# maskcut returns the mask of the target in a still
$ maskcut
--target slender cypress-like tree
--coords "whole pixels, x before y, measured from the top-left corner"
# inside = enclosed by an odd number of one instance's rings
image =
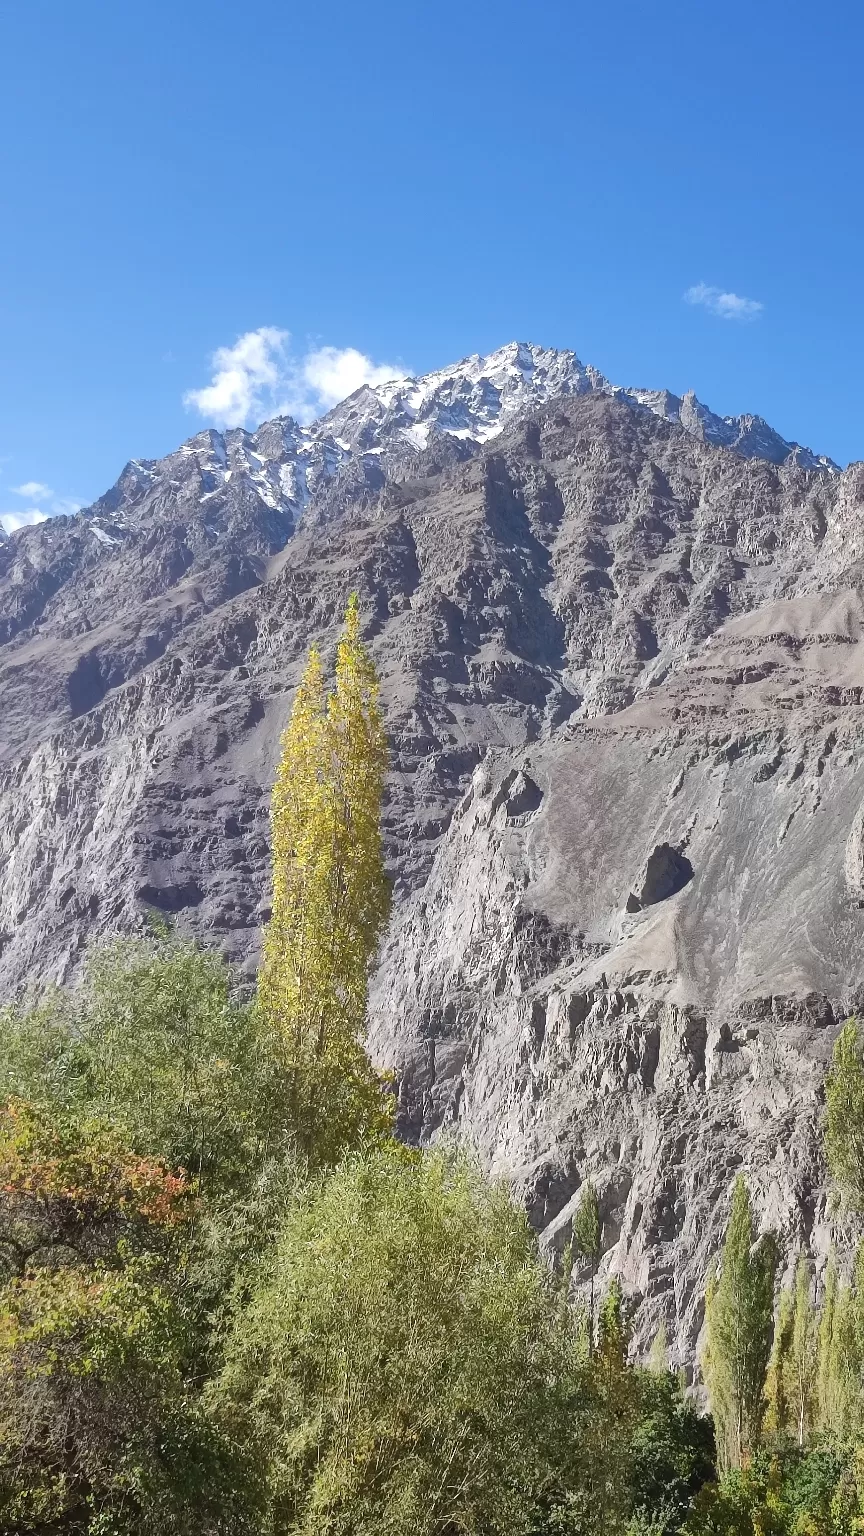
[[[764,1427],[769,1435],[782,1435],[789,1432],[791,1409],[788,1393],[794,1317],[794,1293],[792,1287],[784,1287],[780,1296],[777,1317],[775,1322],[772,1348],[767,1372],[765,1394],[767,1407]]]
[[[662,1377],[666,1376],[670,1369],[668,1337],[665,1323],[661,1323],[653,1339],[646,1362],[646,1369],[652,1374]]]
[[[802,1255],[797,1262],[793,1284],[781,1293],[765,1392],[767,1404],[766,1428],[769,1432],[791,1435],[802,1447],[817,1418],[820,1363],[820,1317],[813,1305],[809,1265]]]
[[[818,1317],[813,1307],[809,1267],[805,1258],[801,1256],[796,1267],[791,1344],[789,1359],[790,1384],[789,1397],[793,1410],[793,1430],[799,1446],[803,1446],[813,1423],[816,1411],[818,1360]]]
[[[737,1178],[719,1273],[711,1276],[706,1297],[706,1347],[703,1359],[703,1370],[711,1401],[717,1438],[718,1458],[723,1469],[741,1466],[758,1444],[765,1410],[764,1386],[772,1338],[774,1277],[777,1263],[776,1243],[770,1233],[754,1244],[754,1225],[749,1194],[743,1177]]]
[[[855,1319],[856,1301],[853,1286],[838,1281],[832,1312],[830,1338],[828,1355],[824,1420],[829,1437],[836,1443],[846,1442],[855,1431],[860,1401],[860,1378]]]
[[[383,865],[380,812],[387,755],[375,670],[361,639],[359,605],[352,596],[337,653],[335,687],[326,695],[320,656],[313,649],[284,736],[272,800],[273,895],[271,919],[266,931],[258,991],[260,1007],[282,1037],[291,1067],[293,1117],[301,1150],[313,1160],[329,1162],[368,1131],[381,1128],[388,1120],[381,1080],[369,1064],[364,1045],[369,970],[389,911],[389,888]]]
[[[864,1063],[858,1026],[855,1020],[850,1020],[842,1029],[835,1043],[831,1068],[826,1079],[826,1111],[825,1144],[830,1171],[849,1205],[856,1210],[864,1210]]]
[[[576,1251],[590,1264],[589,1347],[593,1352],[594,1342],[594,1291],[597,1269],[601,1255],[601,1226],[597,1193],[592,1183],[588,1180],[583,1187],[573,1224],[572,1244]]]
[[[860,1432],[862,1419],[862,1364],[864,1360],[864,1319],[862,1315],[862,1283],[864,1279],[864,1253],[860,1247],[856,1257],[854,1278],[851,1284],[839,1278],[833,1253],[829,1261],[822,1304],[819,1314],[814,1417],[815,1425],[826,1438],[836,1444],[847,1443]]]
[[[818,1420],[820,1429],[827,1432],[833,1427],[835,1413],[832,1350],[834,1333],[834,1325],[838,1294],[838,1279],[836,1259],[832,1251],[828,1263],[819,1322],[817,1360],[817,1380]]]
[[[617,1469],[615,1480],[619,1486],[626,1486],[628,1471],[627,1464],[628,1424],[632,1432],[638,1407],[638,1393],[634,1390],[635,1378],[627,1363],[631,1332],[620,1281],[613,1276],[598,1310],[597,1331],[593,1375],[602,1406],[600,1416],[600,1442],[603,1463],[612,1457]],[[610,1518],[610,1529],[615,1529],[615,1522]]]

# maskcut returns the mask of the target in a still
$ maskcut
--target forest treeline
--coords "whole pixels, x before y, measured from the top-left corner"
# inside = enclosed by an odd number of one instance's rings
[[[629,1312],[618,1284],[595,1287],[602,1250],[601,1208],[587,1182],[562,1264],[553,1269],[503,1185],[488,1180],[465,1148],[408,1149],[393,1136],[393,1083],[373,1068],[364,1047],[369,970],[389,911],[379,820],[387,755],[376,680],[351,600],[330,688],[313,651],[286,730],[273,798],[273,896],[255,997],[243,1001],[224,961],[164,931],[95,947],[78,984],[14,1002],[0,1015],[0,1531],[45,1536],[552,1536],[790,1533],[813,1536],[864,1532],[864,1257],[849,1277],[830,1264],[817,1301],[806,1256],[775,1304],[781,1255],[771,1233],[758,1236],[745,1182],[735,1184],[725,1244],[707,1289],[704,1372],[712,1413],[703,1415],[668,1362],[662,1337],[644,1365],[630,1364]],[[827,1149],[849,1210],[864,1209],[864,1066],[855,1024],[840,1034],[827,1087]]]

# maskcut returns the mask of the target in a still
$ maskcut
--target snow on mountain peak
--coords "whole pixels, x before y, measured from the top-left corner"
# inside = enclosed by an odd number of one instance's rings
[[[676,425],[702,441],[731,448],[742,456],[836,473],[835,463],[783,438],[758,415],[718,417],[689,392],[679,397],[668,391],[616,386],[570,351],[513,341],[486,355],[475,354],[428,374],[365,385],[308,426],[286,416],[264,422],[256,431],[204,429],[161,461],[131,460],[113,490],[78,517],[108,517],[113,539],[139,506],[144,516],[153,499],[186,500],[205,507],[214,526],[249,495],[282,525],[295,525],[317,490],[350,465],[373,483],[380,474],[377,455],[387,460],[427,447],[433,434],[481,444],[494,439],[516,418],[557,398],[595,393],[616,398]],[[96,532],[100,545],[107,542],[104,529]]]
[[[582,364],[574,353],[514,341],[486,356],[474,355],[423,376],[394,380],[375,388],[366,388],[329,412],[311,429],[349,438],[363,436],[362,448],[374,450],[379,445],[368,440],[370,427],[374,437],[401,438],[418,448],[425,448],[432,430],[482,443],[499,434],[513,417],[554,397],[584,393],[610,387],[598,371]]]
[[[810,468],[837,469],[832,461],[781,437],[761,418],[748,415],[719,418],[700,402],[692,391],[679,398],[666,390],[635,389],[613,385],[598,370],[581,362],[574,352],[514,341],[483,357],[477,354],[423,376],[398,379],[373,387],[366,385],[307,429],[312,438],[330,435],[342,446],[362,452],[377,452],[402,440],[416,448],[425,448],[433,431],[481,443],[496,437],[514,417],[557,397],[595,392],[619,398],[678,424],[701,440],[733,448],[745,457],[763,457],[774,463],[792,462]]]

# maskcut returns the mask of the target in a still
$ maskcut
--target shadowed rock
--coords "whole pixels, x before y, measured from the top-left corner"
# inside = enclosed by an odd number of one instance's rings
[[[626,912],[633,913],[677,894],[693,877],[693,869],[690,860],[666,842],[654,848],[649,856],[643,871],[633,891],[629,893],[625,907]]]

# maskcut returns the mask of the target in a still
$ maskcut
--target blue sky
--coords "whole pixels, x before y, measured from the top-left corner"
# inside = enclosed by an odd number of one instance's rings
[[[695,390],[715,411],[759,411],[781,431],[843,461],[864,456],[862,117],[859,92],[864,20],[859,5],[791,0],[590,4],[577,0],[315,1],[146,0],[33,0],[5,8],[0,49],[0,514],[86,503],[112,484],[127,458],[162,455],[219,413],[233,415],[259,401],[326,403],[340,382],[389,364],[420,372],[515,338],[571,347],[618,383]],[[239,356],[241,384],[184,406],[184,397],[207,388],[220,347],[224,377],[238,338],[264,330]],[[698,284],[716,292],[697,304],[682,297]],[[761,306],[748,312],[720,293]]]

